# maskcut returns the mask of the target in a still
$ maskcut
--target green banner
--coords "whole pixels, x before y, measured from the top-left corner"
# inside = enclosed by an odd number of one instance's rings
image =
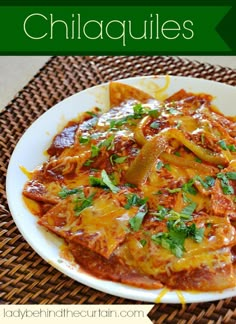
[[[235,12],[231,6],[219,6],[214,6],[95,6],[56,6],[9,7],[5,6],[0,8],[0,27],[1,33],[0,54],[10,55],[15,54],[72,54],[76,55],[85,54],[99,54],[103,55],[110,54],[191,54],[222,54],[229,55],[236,54],[236,43],[234,35],[236,17]]]

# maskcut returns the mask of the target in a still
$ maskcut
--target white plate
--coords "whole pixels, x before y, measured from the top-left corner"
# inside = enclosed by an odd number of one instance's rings
[[[118,296],[130,299],[148,302],[156,302],[159,295],[159,301],[164,303],[199,302],[209,301],[236,296],[236,288],[224,290],[223,292],[197,293],[191,293],[175,291],[148,290],[131,287],[126,285],[98,279],[81,271],[76,267],[61,259],[59,255],[60,251],[61,240],[37,225],[37,218],[31,214],[24,204],[22,197],[22,189],[27,179],[26,175],[21,171],[20,166],[24,166],[27,170],[32,170],[40,164],[46,159],[44,152],[49,146],[54,135],[59,132],[68,121],[74,118],[81,112],[91,109],[96,106],[106,110],[108,107],[108,88],[106,83],[80,92],[70,97],[59,103],[45,113],[30,126],[18,143],[13,153],[8,167],[6,188],[9,207],[15,222],[23,236],[35,251],[44,259],[58,270],[81,283],[101,291]],[[172,76],[168,78],[164,76],[140,77],[122,80],[120,81],[144,90],[152,94],[156,93],[159,97],[163,97],[163,94],[170,95],[182,88],[188,91],[209,93],[215,97],[214,102],[219,109],[227,115],[235,115],[236,87],[230,86],[220,83],[199,79],[184,77],[178,77]]]

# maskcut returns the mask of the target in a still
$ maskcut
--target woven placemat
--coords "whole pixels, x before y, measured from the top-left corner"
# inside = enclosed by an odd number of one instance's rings
[[[5,188],[5,177],[10,156],[17,142],[23,133],[34,120],[56,103],[73,94],[84,89],[107,81],[140,75],[167,74],[196,77],[214,80],[236,86],[236,70],[205,64],[176,57],[150,56],[95,56],[75,57],[68,56],[64,57],[53,57],[3,111],[0,116],[0,226],[0,304],[7,304],[138,304],[142,304],[139,302],[120,298],[97,291],[72,280],[56,270],[39,257],[25,241],[17,229],[9,212],[6,199]],[[158,304],[151,310],[150,317],[154,323],[236,323],[236,297],[214,302],[189,304],[184,308],[180,305]]]

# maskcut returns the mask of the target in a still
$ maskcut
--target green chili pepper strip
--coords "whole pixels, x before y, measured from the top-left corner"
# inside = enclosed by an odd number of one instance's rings
[[[168,145],[168,142],[165,136],[156,135],[146,142],[135,159],[131,164],[126,174],[126,181],[135,185],[140,185],[145,182],[150,172],[152,167],[156,164],[157,160],[161,153],[165,150]]]

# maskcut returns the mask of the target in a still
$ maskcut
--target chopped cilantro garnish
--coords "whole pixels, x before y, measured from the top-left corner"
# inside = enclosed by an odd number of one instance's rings
[[[236,146],[232,144],[227,145],[229,144],[225,144],[227,143],[223,140],[220,140],[218,143],[223,150],[228,150],[234,152],[236,152]]]
[[[195,223],[191,224],[191,225],[187,227],[188,231],[188,237],[192,238],[192,239],[198,243],[202,242],[202,241],[204,234],[204,228],[197,228]]]
[[[217,176],[218,179],[220,179],[221,186],[222,190],[225,195],[229,195],[234,194],[234,188],[230,185],[229,180],[231,178],[228,178],[227,173],[218,173]]]
[[[165,109],[169,112],[169,113],[174,115],[179,114],[181,113],[176,109],[171,107],[169,107]]]
[[[93,158],[99,155],[100,150],[97,146],[93,145],[91,145],[91,157]]]
[[[170,164],[164,164],[164,168],[168,170],[169,171],[171,171],[171,167]]]
[[[195,176],[194,179],[195,180],[199,181],[201,184],[205,189],[209,189],[209,187],[212,187],[214,185],[215,181],[215,179],[213,177],[209,176],[205,177],[204,181],[200,176]]]
[[[95,160],[89,159],[88,160],[87,159],[83,165],[86,166],[90,166],[94,161]]]
[[[142,239],[141,238],[140,243],[143,247],[147,244],[147,240],[146,239]]]
[[[157,244],[162,246],[162,247],[171,251],[176,257],[180,258],[182,257],[185,250],[184,245],[185,235],[181,235],[183,234],[180,232],[174,231],[172,230],[171,232],[161,233],[155,234],[151,236],[152,241],[153,241]]]
[[[63,199],[64,199],[70,195],[76,194],[82,192],[82,189],[81,188],[77,188],[69,189],[67,187],[63,187],[59,193],[58,191],[58,196]]]
[[[182,193],[183,198],[183,202],[185,203],[189,203],[193,201],[188,197],[187,196],[185,192]]]
[[[236,172],[226,172],[225,174],[228,179],[232,180],[236,180]]]
[[[175,210],[167,208],[163,206],[159,205],[157,209],[157,212],[152,213],[152,215],[156,216],[158,220],[168,219],[169,220],[182,221],[191,220],[192,213],[193,213],[196,208],[197,204],[196,203],[191,201],[181,212],[176,212]]]
[[[192,216],[193,213],[197,206],[198,205],[194,202],[192,202],[189,204],[184,208],[182,210],[180,214],[183,216],[184,215],[188,216]]]
[[[146,204],[142,205],[139,209],[137,213],[134,217],[129,220],[130,225],[132,230],[137,231],[139,230],[142,224],[144,217],[145,216],[147,212],[146,205],[144,205]]]
[[[227,150],[227,145],[225,141],[223,140],[219,140],[221,141],[218,141],[219,146],[224,150]]]
[[[144,108],[141,103],[139,103],[133,106],[133,111],[134,113],[133,118],[136,119],[143,118],[141,117],[149,111],[149,107],[148,110],[145,106]]]
[[[147,201],[147,198],[140,198],[138,195],[134,194],[128,194],[127,196],[126,194],[127,202],[124,206],[125,209],[129,209],[133,206],[140,206],[144,205]]]
[[[153,213],[152,214],[157,217],[158,220],[163,220],[169,213],[170,209],[160,205],[157,208],[157,212]]]
[[[118,164],[121,164],[125,162],[128,157],[126,156],[119,156],[115,154],[114,154],[110,156],[110,161],[113,166],[114,163]]]
[[[167,223],[167,232],[163,232],[152,235],[151,238],[155,243],[160,245],[164,248],[170,250],[176,257],[181,258],[185,250],[184,244],[186,238],[190,238],[199,243],[202,241],[204,234],[204,228],[197,228],[195,224],[188,225],[182,221],[178,221],[168,220]]]
[[[79,142],[82,144],[88,144],[91,140],[91,138],[89,137],[85,137],[81,136],[80,138],[79,136]]]
[[[164,163],[162,161],[158,161],[157,166],[156,164],[156,169],[159,170],[164,166]]]
[[[74,209],[76,217],[77,216],[86,208],[92,206],[93,198],[95,194],[96,193],[94,193],[87,197],[84,196],[84,192],[80,197],[77,197],[74,201],[75,205]]]
[[[133,106],[133,114],[128,115],[123,117],[119,119],[113,119],[109,120],[110,124],[110,129],[114,129],[121,126],[125,124],[133,125],[137,125],[131,120],[138,119],[139,119],[143,117],[143,115],[148,114],[153,117],[156,118],[158,117],[158,110],[150,110],[150,108],[149,107],[145,107],[140,103],[138,103]]]
[[[177,157],[181,157],[181,156],[180,152],[176,151],[175,153],[174,151],[174,155],[179,156]]]
[[[202,163],[202,160],[200,158],[196,157],[195,160],[196,162],[201,163]]]
[[[130,117],[130,115],[128,116],[126,116],[119,119],[110,120],[110,128],[112,129],[118,127],[119,127],[125,124],[129,121]]]
[[[230,145],[227,145],[227,148],[230,150],[228,151],[235,152],[236,152],[236,146],[232,144],[228,144]]]
[[[87,114],[93,117],[97,117],[97,114],[94,112],[90,111],[86,111]]]
[[[210,187],[214,186],[215,182],[215,181],[214,177],[210,176],[206,176],[204,180],[205,182],[208,186],[209,187]]]
[[[151,123],[150,126],[151,128],[155,129],[159,129],[160,125],[161,124],[157,121],[155,121]]]
[[[151,110],[149,110],[148,113],[148,115],[154,118],[157,118],[159,115],[159,110],[155,109]]]
[[[99,178],[92,176],[89,177],[89,181],[91,186],[95,186],[109,188],[113,193],[117,193],[119,190],[119,188],[113,184],[106,171],[104,170],[102,170],[101,174],[101,178]]]
[[[113,184],[106,171],[104,170],[102,170],[101,175],[102,179],[104,183],[113,193],[117,193],[119,190],[119,188]]]
[[[100,148],[103,147],[108,148],[106,149],[110,150],[114,148],[114,139],[115,135],[111,135],[111,136],[99,143],[98,147]]]
[[[91,186],[98,187],[106,187],[104,183],[101,178],[96,177],[92,176],[89,177],[89,182]]]
[[[190,179],[187,183],[183,184],[182,189],[185,193],[189,193],[190,194],[195,195],[197,194],[197,190],[196,189],[193,185],[194,185],[194,179]]]

